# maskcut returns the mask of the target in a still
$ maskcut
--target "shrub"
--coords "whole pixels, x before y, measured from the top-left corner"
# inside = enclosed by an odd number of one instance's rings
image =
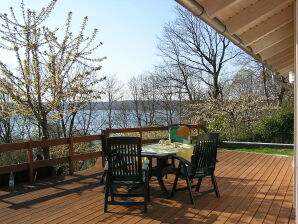
[[[213,120],[209,122],[207,126],[209,131],[220,131],[220,139],[224,141],[249,141],[262,142],[289,143],[293,143],[294,123],[294,108],[292,104],[289,105],[284,105],[275,111],[274,113],[268,114],[262,117],[257,121],[253,122],[251,126],[245,125],[245,123],[240,120],[236,121],[236,123],[232,123],[225,115],[221,114],[217,115]]]
[[[252,130],[252,135],[251,137],[253,141],[271,142],[286,143],[293,143],[294,123],[294,111],[292,105],[287,105],[289,106],[284,106],[278,109],[277,112],[269,116],[264,117],[259,121],[253,125]]]

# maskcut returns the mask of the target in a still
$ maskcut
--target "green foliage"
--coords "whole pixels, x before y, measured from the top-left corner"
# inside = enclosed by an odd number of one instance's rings
[[[249,126],[240,120],[236,120],[236,123],[232,123],[228,117],[223,113],[218,115],[212,120],[208,123],[207,127],[209,131],[220,131],[220,140],[239,141],[247,141],[281,143],[293,143],[294,123],[294,109],[292,104],[284,105],[275,111],[263,116],[257,121],[254,122]]]
[[[4,152],[0,153],[0,166],[10,165],[14,164],[23,163],[27,162],[27,150],[14,150],[16,151]]]
[[[235,141],[247,141],[248,136],[252,135],[251,134],[251,130],[246,128],[240,123],[236,126],[231,124],[223,113],[217,115],[213,120],[209,122],[207,126],[208,132],[212,132],[215,131],[220,132],[220,138],[222,141],[226,141],[230,140]]]
[[[207,124],[207,127],[208,131],[220,131],[224,129],[225,125],[225,118],[223,113],[222,113],[218,115],[215,118]]]
[[[288,105],[282,107],[277,110],[277,112],[269,116],[264,117],[259,121],[252,127],[252,133],[251,138],[253,141],[272,142],[289,143],[293,143],[294,123],[294,109],[292,105]]]
[[[227,126],[224,130],[220,132],[220,139],[223,141],[235,141],[244,142],[251,141],[251,137],[250,139],[251,133],[251,129],[243,127],[244,126],[239,126],[234,128],[228,127]]]

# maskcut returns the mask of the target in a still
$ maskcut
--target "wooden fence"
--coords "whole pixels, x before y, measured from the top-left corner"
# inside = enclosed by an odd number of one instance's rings
[[[160,138],[143,139],[143,135],[145,132],[162,131],[168,131],[169,127],[166,126],[162,127],[141,127],[137,128],[117,129],[109,129],[103,130],[101,135],[93,135],[77,137],[73,137],[57,139],[34,141],[31,140],[27,142],[16,143],[0,144],[0,153],[12,151],[17,150],[27,150],[27,162],[12,165],[0,166],[0,174],[2,174],[27,170],[29,171],[29,179],[32,183],[34,179],[34,174],[33,170],[42,167],[50,166],[54,166],[65,163],[69,163],[69,173],[73,175],[74,169],[74,162],[84,160],[90,159],[97,158],[104,155],[105,139],[113,134],[136,133],[142,138],[142,143],[146,144],[158,142]],[[36,148],[58,146],[61,145],[68,145],[68,156],[43,160],[34,160],[33,155],[33,149]],[[74,144],[79,143],[97,141],[101,139],[101,151],[91,152],[76,154],[74,152]],[[197,134],[200,132],[200,129],[204,130],[204,127],[201,125],[189,125],[191,128],[196,130]],[[190,136],[193,140],[196,136],[196,135]],[[101,163],[104,167],[104,158]]]

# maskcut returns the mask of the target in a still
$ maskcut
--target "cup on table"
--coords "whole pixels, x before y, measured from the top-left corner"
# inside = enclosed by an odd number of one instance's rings
[[[159,142],[159,144],[164,145],[165,144],[165,140],[163,139],[162,138]]]
[[[165,140],[164,143],[165,145],[169,145],[170,143],[170,141],[169,140]]]
[[[174,142],[174,147],[178,147],[179,145],[179,143],[178,142]]]

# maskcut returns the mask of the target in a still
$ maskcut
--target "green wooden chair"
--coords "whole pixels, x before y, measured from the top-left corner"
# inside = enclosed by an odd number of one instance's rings
[[[141,150],[141,138],[137,137],[109,137],[107,139],[106,150],[107,160],[105,188],[104,212],[108,211],[108,204],[125,205],[144,205],[144,213],[148,212],[147,211],[147,204],[150,200],[149,193],[149,162],[148,160],[142,163]],[[135,186],[142,187],[143,191],[139,193],[118,193],[113,190],[118,186],[126,186],[131,187]],[[143,197],[144,201],[140,202],[124,201],[116,201],[114,197]],[[109,201],[109,195],[112,198]]]
[[[176,156],[174,157],[179,160],[179,164],[176,170],[176,174],[171,195],[173,196],[177,190],[188,190],[189,194],[192,204],[195,204],[194,200],[193,195],[191,188],[194,187],[196,192],[199,192],[202,181],[204,177],[211,177],[212,185],[213,183],[213,188],[209,190],[199,193],[204,194],[212,192],[215,192],[216,197],[220,197],[220,195],[217,184],[215,175],[214,173],[217,160],[217,155],[218,133],[210,133],[205,134],[198,134],[197,144],[190,162],[180,157]],[[187,187],[176,189],[177,183],[179,178],[185,179]],[[191,182],[195,179],[199,179],[196,185],[191,186]]]

